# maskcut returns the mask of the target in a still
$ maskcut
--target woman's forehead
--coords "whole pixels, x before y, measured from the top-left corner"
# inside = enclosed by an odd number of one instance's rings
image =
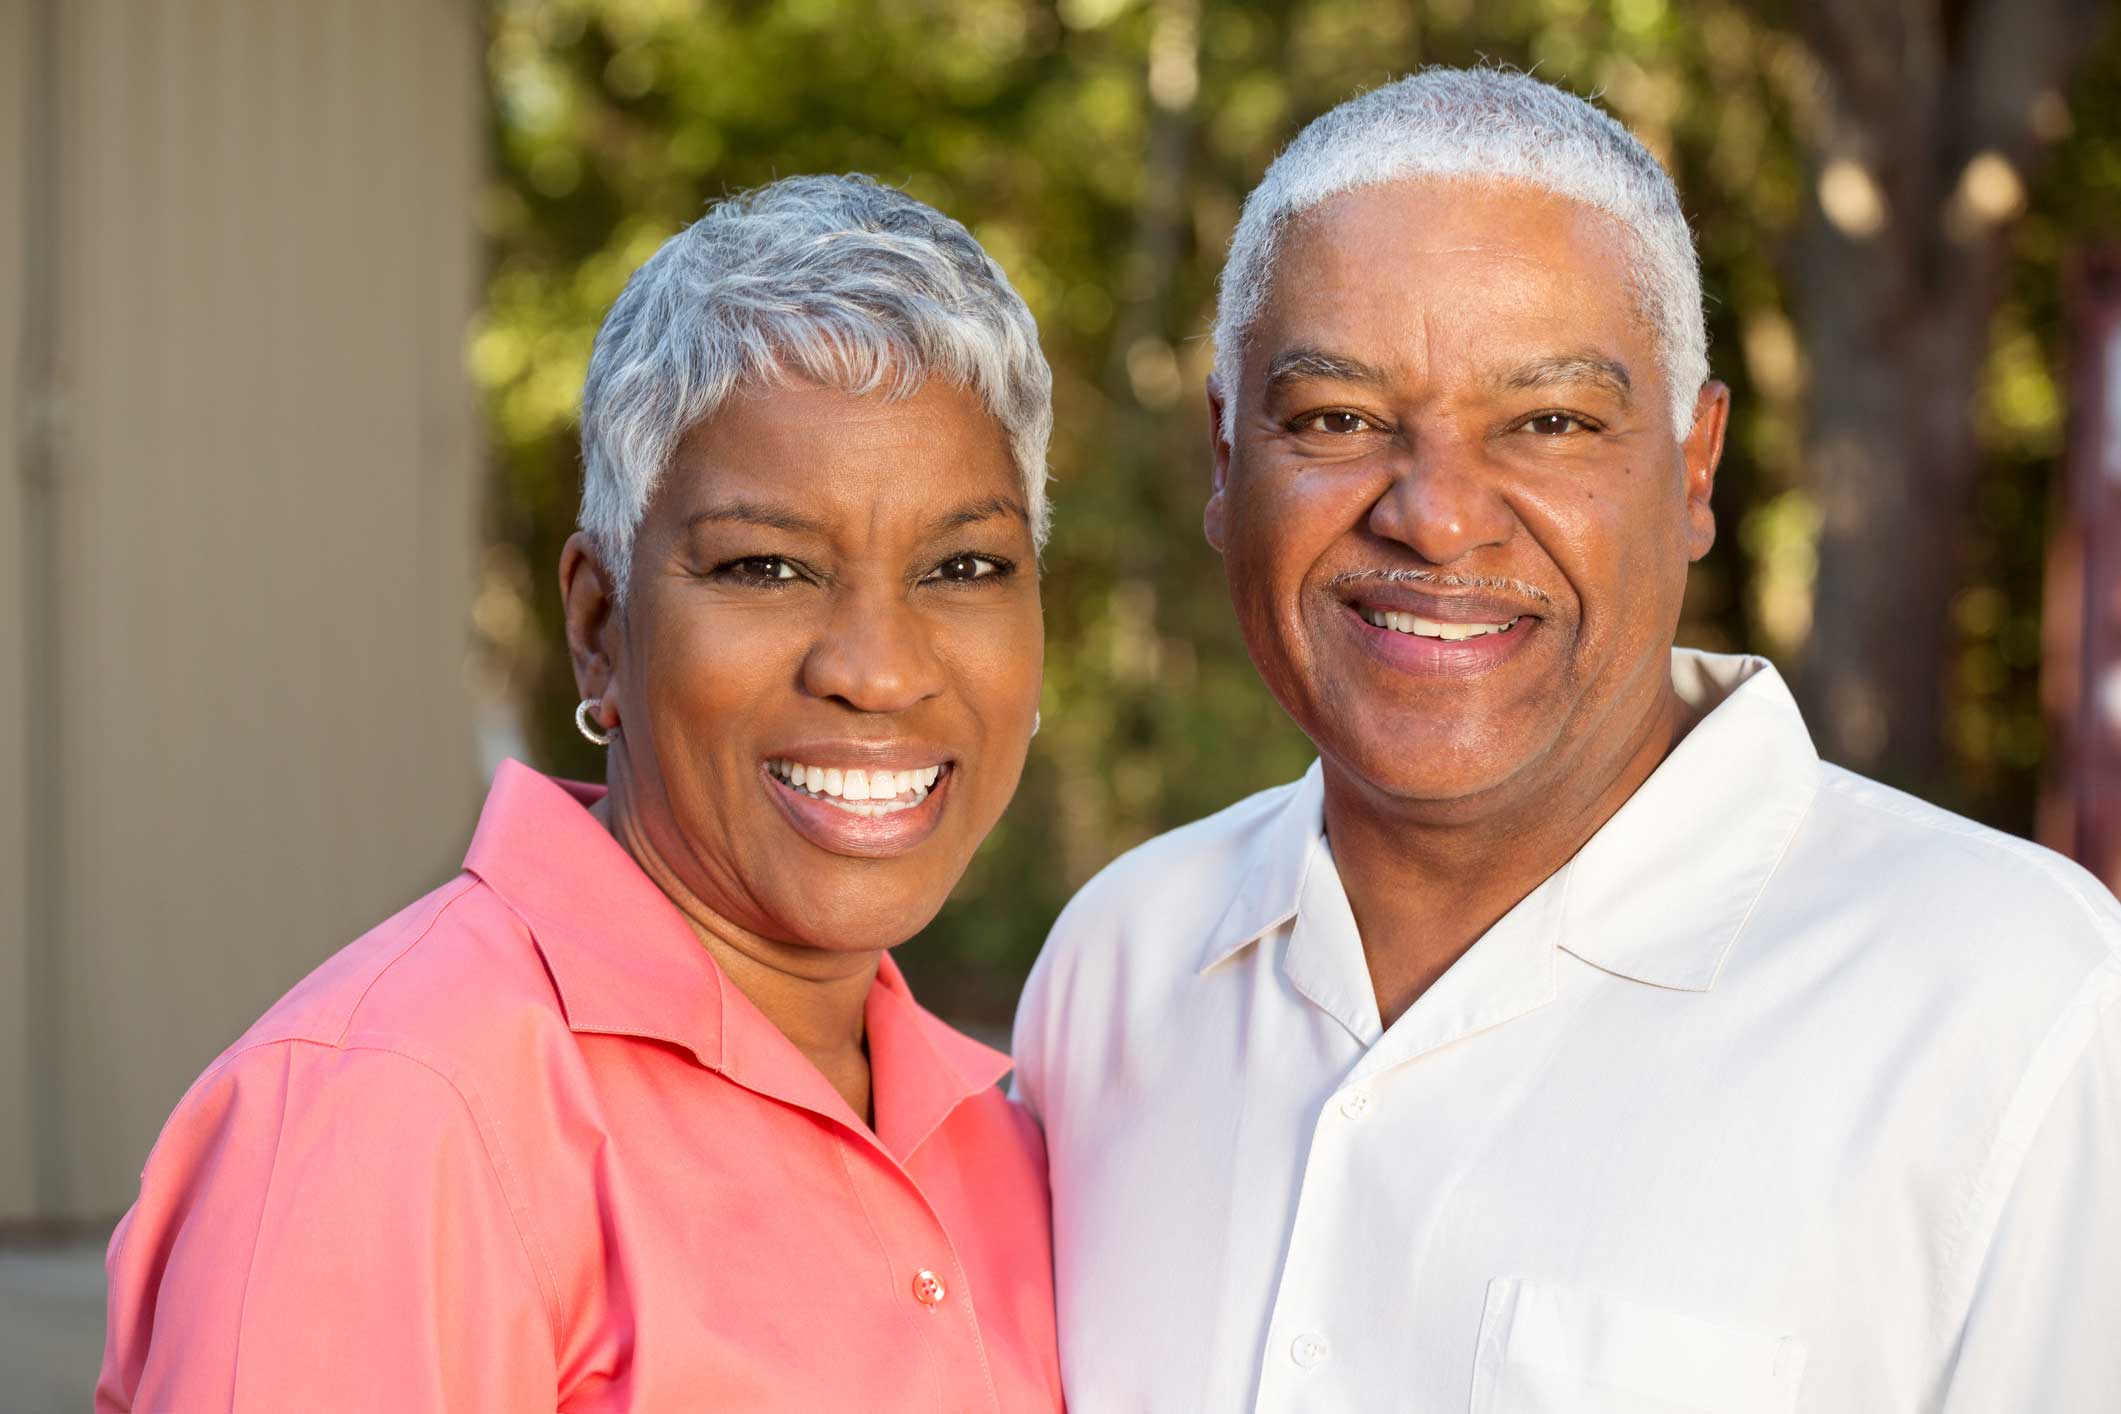
[[[822,531],[852,520],[921,524],[989,502],[1028,516],[1006,432],[975,393],[933,378],[904,398],[877,392],[857,395],[814,383],[741,391],[683,437],[649,511],[688,525],[735,518]]]

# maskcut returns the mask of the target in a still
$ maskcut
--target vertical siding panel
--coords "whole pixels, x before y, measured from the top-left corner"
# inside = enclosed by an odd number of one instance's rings
[[[151,223],[158,203],[151,164],[122,137],[157,122],[162,95],[148,55],[160,36],[127,28],[109,0],[62,5],[58,294],[58,374],[65,415],[56,476],[56,699],[49,750],[60,776],[53,889],[58,894],[55,997],[61,1023],[52,1040],[53,1125],[42,1160],[50,1177],[44,1200],[71,1206],[81,1194],[84,1160],[100,1118],[98,1075],[111,1048],[126,1038],[130,1017],[111,1013],[124,999],[121,961],[93,944],[112,931],[120,897],[141,885],[138,833],[106,783],[135,771],[143,749],[140,733],[126,730],[117,706],[140,697],[139,656],[128,639],[132,568],[122,563],[130,508],[119,488],[119,469],[146,460],[139,450],[162,415],[150,351],[167,337],[158,273],[168,257]],[[129,260],[113,262],[107,221],[112,189],[136,193],[130,213],[143,235]]]
[[[425,3],[414,6],[423,23],[420,82],[423,148],[429,155],[419,207],[427,216],[420,307],[424,321],[413,370],[422,410],[418,518],[423,534],[421,596],[426,603],[469,605],[473,596],[485,481],[461,469],[481,465],[478,414],[466,368],[467,327],[459,312],[478,308],[481,300],[485,261],[481,217],[487,173],[485,162],[485,29],[481,5]],[[422,649],[434,678],[468,694],[469,610],[455,615],[427,614]],[[426,751],[442,752],[448,723],[431,718],[423,725]]]
[[[30,150],[48,136],[32,130],[32,107],[37,97],[30,69],[34,0],[0,0],[0,445],[6,449],[0,468],[0,552],[8,577],[0,582],[0,1222],[31,1217],[35,1198],[33,1077],[39,1072],[31,1054],[32,941],[29,701],[30,598],[25,582],[25,475],[30,471],[26,400],[36,351],[25,348],[26,286],[31,258]]]
[[[64,1101],[72,1213],[107,1216],[126,1205],[152,1134],[191,1076],[320,957],[453,868],[477,801],[469,713],[460,671],[477,443],[458,350],[478,285],[473,223],[481,140],[472,0],[195,0],[182,8],[68,0],[83,38],[68,111],[67,279],[62,307],[70,395],[82,434],[72,466],[65,559],[67,778]]]

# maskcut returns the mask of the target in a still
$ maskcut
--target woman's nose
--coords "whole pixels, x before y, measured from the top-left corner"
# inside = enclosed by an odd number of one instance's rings
[[[836,603],[802,663],[801,682],[806,691],[819,698],[838,701],[860,712],[882,713],[905,710],[940,691],[941,666],[922,616],[900,596],[852,591]]]
[[[1478,550],[1507,543],[1517,520],[1474,452],[1437,441],[1413,448],[1393,470],[1393,480],[1370,509],[1369,528],[1379,536],[1406,545],[1430,565],[1449,565]]]

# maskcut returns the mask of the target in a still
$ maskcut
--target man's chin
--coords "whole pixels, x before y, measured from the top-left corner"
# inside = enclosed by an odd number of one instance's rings
[[[1530,761],[1520,734],[1509,749],[1484,732],[1465,738],[1424,734],[1381,740],[1320,745],[1332,769],[1369,799],[1411,807],[1431,806],[1447,811],[1454,806],[1475,806],[1507,794],[1511,783],[1522,778]]]

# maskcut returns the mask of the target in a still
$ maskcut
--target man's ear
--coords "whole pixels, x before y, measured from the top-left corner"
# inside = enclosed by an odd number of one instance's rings
[[[1210,374],[1206,383],[1207,406],[1210,423],[1211,463],[1211,492],[1203,511],[1203,527],[1206,539],[1219,554],[1224,548],[1225,495],[1231,454],[1231,443],[1225,432],[1225,392],[1217,375]]]
[[[617,698],[619,635],[617,588],[588,536],[579,530],[566,541],[559,561],[559,577],[568,647],[578,690],[584,698],[600,701],[597,718],[606,731],[617,725],[623,713]]]
[[[1690,562],[1702,559],[1714,544],[1716,531],[1712,500],[1716,473],[1724,445],[1731,394],[1726,384],[1713,380],[1705,384],[1697,398],[1693,426],[1681,446],[1684,468]]]

